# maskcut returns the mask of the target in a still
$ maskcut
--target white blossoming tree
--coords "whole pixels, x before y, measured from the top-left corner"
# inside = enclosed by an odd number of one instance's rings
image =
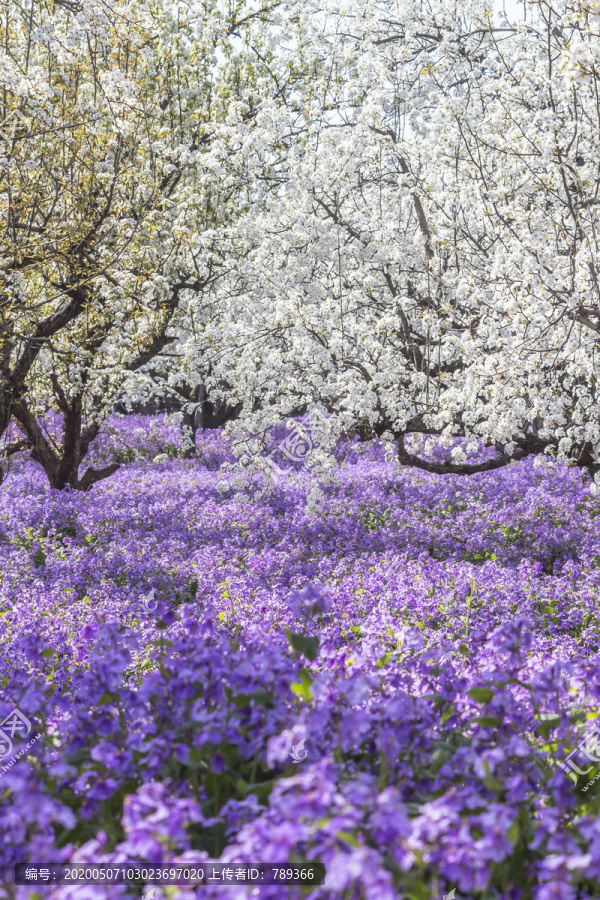
[[[187,418],[225,410],[237,437],[260,436],[283,417],[309,411],[314,425],[328,417],[323,452],[341,435],[393,438],[401,462],[444,474],[492,470],[529,454],[550,453],[596,473],[600,468],[600,418],[596,373],[600,312],[596,247],[600,130],[597,94],[600,18],[594,2],[558,7],[531,2],[525,22],[509,22],[475,0],[333,2],[231,6],[208,3],[174,6],[123,0],[115,7],[67,3],[25,15],[15,4],[3,21],[1,78],[5,116],[0,194],[3,204],[0,405],[0,434],[15,420],[23,437],[4,452],[27,446],[56,486],[88,487],[113,469],[78,473],[91,441],[127,378],[130,392],[158,375],[165,389],[180,395]],[[413,435],[439,435],[450,451],[443,463],[420,455]],[[470,464],[464,455],[482,440],[492,448],[488,458]],[[50,407],[60,414],[56,437],[44,415]]]
[[[437,0],[427,3],[366,1],[358,6],[342,1],[310,10],[298,21],[291,44],[307,78],[301,91],[295,82],[272,121],[271,186],[261,217],[242,221],[238,238],[244,253],[240,276],[247,287],[231,297],[221,364],[245,405],[234,433],[260,435],[291,408],[328,412],[332,434],[386,435],[396,441],[400,462],[438,473],[469,473],[497,468],[530,454],[548,452],[594,472],[599,471],[600,411],[596,370],[600,328],[598,234],[600,118],[596,64],[600,43],[594,7],[556,8],[544,2],[530,4],[526,22],[508,22],[478,2]],[[433,462],[408,449],[406,438],[414,433],[468,438],[472,449],[480,439],[496,450],[487,459],[471,465],[457,446],[445,462]]]
[[[79,473],[79,467],[126,377],[150,364],[156,355],[178,341],[192,297],[198,323],[214,299],[206,291],[229,267],[222,237],[230,219],[243,209],[248,186],[239,163],[234,177],[227,161],[239,154],[254,127],[257,76],[264,24],[277,4],[193,2],[169,5],[146,0],[118,0],[117,4],[64,2],[27,8],[8,0],[0,25],[0,98],[3,114],[0,166],[0,198],[2,218],[0,296],[0,437],[13,419],[22,437],[5,447],[5,455],[24,448],[43,466],[52,487],[88,488],[116,467]]]

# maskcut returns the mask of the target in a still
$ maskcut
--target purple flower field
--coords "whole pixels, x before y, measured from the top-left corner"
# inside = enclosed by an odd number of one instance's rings
[[[95,460],[123,462],[121,470],[88,493],[48,491],[42,469],[16,461],[0,492],[0,721],[17,709],[38,737],[29,749],[17,732],[11,749],[0,745],[0,898],[92,899],[143,896],[141,886],[14,886],[14,862],[219,861],[288,864],[321,860],[327,871],[325,887],[158,887],[153,898],[292,898],[368,900],[459,898],[566,900],[600,898],[600,780],[598,716],[600,708],[600,505],[579,471],[529,459],[506,469],[473,477],[437,476],[400,468],[375,447],[348,460],[342,479],[325,489],[322,502],[306,505],[309,483],[280,481],[271,491],[234,491],[220,465],[235,458],[220,434],[198,435],[198,459],[180,459],[178,429],[158,417],[115,418],[95,450]]]

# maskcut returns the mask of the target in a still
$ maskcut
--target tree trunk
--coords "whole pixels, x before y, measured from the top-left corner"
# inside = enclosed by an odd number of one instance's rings
[[[185,450],[184,458],[193,458],[196,454],[196,434],[198,429],[210,430],[219,428],[227,422],[238,417],[242,409],[242,402],[233,406],[222,400],[214,402],[208,399],[206,388],[204,384],[200,384],[192,388],[178,388],[178,392],[188,400],[188,404],[197,404],[191,412],[188,405],[183,414],[181,429],[184,435],[190,438],[192,445]]]
[[[51,488],[61,490],[68,487],[79,490],[86,491],[99,481],[109,476],[119,469],[119,463],[114,463],[100,469],[89,466],[83,477],[79,479],[79,468],[99,430],[99,426],[95,423],[82,429],[82,409],[81,398],[77,398],[67,403],[63,396],[62,400],[63,428],[62,443],[60,448],[44,435],[36,418],[23,400],[14,407],[14,417],[20,430],[25,437],[24,446],[30,449],[30,458],[41,465],[47,477]]]
[[[196,457],[196,433],[198,425],[197,407],[191,410],[187,404],[184,408],[181,429],[184,437],[191,441],[191,445],[186,448],[184,455],[184,459],[190,459]],[[187,390],[187,397],[190,403],[198,403],[202,396],[207,393],[203,384],[199,384],[194,387]]]
[[[241,402],[233,406],[229,405],[226,401],[221,400],[214,402],[206,400],[200,405],[198,427],[205,429],[216,429],[222,427],[226,422],[234,420],[240,415],[243,405]]]

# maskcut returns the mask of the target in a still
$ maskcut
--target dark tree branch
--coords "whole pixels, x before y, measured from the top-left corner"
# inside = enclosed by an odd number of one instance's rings
[[[117,471],[120,467],[120,463],[113,463],[101,469],[96,469],[90,466],[86,471],[83,477],[77,482],[76,487],[81,491],[85,492],[91,489],[91,487],[99,481],[109,477]]]
[[[27,439],[24,438],[20,440],[7,445],[2,449],[2,455],[6,458],[22,450],[27,449],[29,444]]]
[[[407,427],[405,432],[393,434],[396,440],[399,460],[401,464],[421,469],[436,474],[447,474],[470,475],[502,468],[513,462],[521,460],[528,456],[537,455],[544,452],[547,447],[555,445],[552,441],[539,438],[535,433],[531,432],[514,439],[515,449],[512,453],[506,453],[503,445],[496,444],[498,455],[489,460],[479,463],[436,463],[427,461],[407,451],[404,445],[404,439],[406,434],[417,431],[426,434],[428,430],[421,421],[419,428],[408,427],[419,424],[414,419]],[[600,465],[594,463],[591,454],[591,448],[584,447],[574,462],[578,467],[587,469],[591,472],[600,470]],[[456,436],[464,437],[464,433]]]

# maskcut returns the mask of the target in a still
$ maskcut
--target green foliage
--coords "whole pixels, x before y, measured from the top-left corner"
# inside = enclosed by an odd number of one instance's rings
[[[317,658],[319,649],[319,638],[293,632],[289,629],[286,629],[286,635],[293,649],[305,656],[309,660],[313,661]]]

